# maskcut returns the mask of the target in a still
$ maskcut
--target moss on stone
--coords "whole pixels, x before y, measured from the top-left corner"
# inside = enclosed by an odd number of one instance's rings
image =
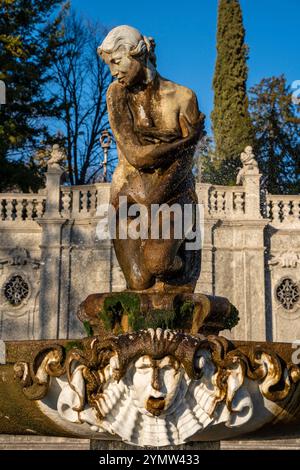
[[[84,321],[83,324],[85,331],[88,337],[92,337],[93,335],[93,329],[89,321]]]
[[[131,327],[134,322],[135,318],[139,315],[140,311],[140,300],[138,295],[132,293],[125,292],[113,294],[105,299],[103,308],[99,315],[100,319],[103,321],[104,327],[107,331],[112,330],[116,324],[121,324],[122,316],[124,315],[128,315],[128,321]]]
[[[144,326],[147,328],[151,328],[155,329],[158,328],[167,329],[171,329],[175,328],[175,316],[176,314],[174,310],[155,309],[150,311],[145,320],[146,325]]]
[[[183,303],[179,303],[175,310],[175,327],[180,328],[186,328],[186,326],[192,322],[193,318],[194,310],[195,306],[193,302],[189,301],[184,301]]]
[[[74,348],[78,349],[83,350],[83,345],[78,341],[71,341],[65,345],[65,349],[66,353],[70,351],[70,350]]]
[[[191,322],[193,316],[194,306],[193,302],[187,301],[178,303],[173,310],[153,309],[146,313],[141,312],[139,295],[133,293],[126,292],[113,294],[105,299],[103,308],[99,314],[99,317],[102,321],[106,331],[111,331],[117,328],[122,332],[121,329],[122,319],[123,315],[127,315],[128,321],[128,327],[133,331],[137,331],[141,329],[152,328],[165,328],[169,329],[184,328],[186,322]]]
[[[179,304],[172,310],[156,309],[149,311],[144,320],[143,328],[151,328],[174,329],[182,329],[186,328],[187,324],[191,323],[193,317],[194,307],[193,302],[187,301]]]
[[[228,329],[230,330],[237,325],[240,319],[238,310],[237,309],[234,305],[231,305],[231,310],[229,316],[225,318],[224,323],[224,329]]]

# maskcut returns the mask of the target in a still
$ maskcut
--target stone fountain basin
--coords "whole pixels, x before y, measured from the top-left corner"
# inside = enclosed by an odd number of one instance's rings
[[[80,340],[11,341],[1,342],[0,389],[0,434],[37,435],[64,437],[77,437],[99,439],[120,440],[142,446],[149,445],[149,442],[111,432],[112,423],[99,430],[88,418],[86,422],[78,423],[62,419],[58,414],[56,404],[62,381],[67,384],[66,374],[55,373],[55,369],[52,377],[42,373],[43,358],[57,347],[66,357],[72,350],[76,357],[78,350],[89,351],[95,342],[93,337]],[[292,363],[295,351],[290,343],[249,342],[237,341],[230,343],[224,338],[211,336],[207,338],[193,335],[180,338],[192,345],[198,341],[200,346],[205,343],[206,350],[208,344],[231,344],[222,361],[222,377],[231,377],[233,358],[241,355],[244,361],[253,362],[258,355],[258,351],[266,357],[264,367],[270,371],[260,378],[250,376],[250,368],[243,380],[242,388],[252,399],[253,412],[250,420],[243,422],[243,412],[237,420],[237,425],[228,425],[221,418],[227,405],[220,405],[223,411],[219,412],[217,407],[212,416],[212,422],[193,432],[188,433],[176,443],[194,441],[212,441],[235,438],[241,435],[249,435],[253,440],[253,434],[262,438],[286,436],[290,433],[298,432],[300,424],[300,415],[299,382],[300,374],[298,366]],[[209,374],[203,377],[189,380],[189,384],[201,384],[204,379],[209,389]],[[167,445],[171,443],[166,436],[158,445]],[[123,342],[122,335],[115,338],[111,344]],[[39,383],[32,383],[32,376],[39,376]],[[215,364],[218,362],[215,349],[212,355]],[[158,422],[163,422],[164,417],[151,417]],[[227,395],[231,386],[228,380],[226,391]],[[107,346],[107,339],[103,339],[103,344]],[[98,338],[98,344],[102,344],[102,340]],[[20,364],[24,365],[21,374]],[[122,425],[126,427],[125,417]],[[160,334],[166,335],[162,329]],[[273,379],[274,385],[270,385]],[[197,397],[196,392],[193,397]]]

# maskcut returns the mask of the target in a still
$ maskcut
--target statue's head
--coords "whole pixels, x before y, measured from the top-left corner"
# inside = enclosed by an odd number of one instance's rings
[[[118,80],[120,84],[126,87],[131,87],[139,84],[146,83],[152,80],[156,72],[156,59],[154,51],[155,44],[153,39],[145,37],[136,29],[132,27],[123,25],[115,28],[110,31],[98,49],[99,55],[107,64],[110,68],[112,76]]]
[[[255,158],[255,155],[254,155],[252,146],[246,146],[244,152],[242,152],[241,156],[241,160],[244,164],[250,161],[254,158]]]

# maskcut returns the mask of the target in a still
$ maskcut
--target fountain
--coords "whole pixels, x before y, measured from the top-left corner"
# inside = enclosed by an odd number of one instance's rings
[[[238,322],[238,312],[226,298],[193,293],[200,272],[201,248],[201,221],[192,171],[194,151],[204,134],[204,115],[199,111],[195,93],[162,77],[156,71],[155,42],[132,27],[120,25],[109,33],[98,50],[116,79],[110,86],[107,97],[110,124],[118,147],[119,163],[115,171],[111,188],[111,233],[117,258],[126,280],[127,288],[124,292],[92,294],[80,304],[78,315],[90,335],[85,339],[3,342],[0,357],[1,366],[0,409],[5,419],[0,418],[0,432],[8,434],[31,434],[91,438],[98,449],[104,449],[110,441],[117,449],[125,446],[183,448],[186,443],[193,442],[197,449],[204,442],[216,442],[262,430],[273,432],[284,429],[283,434],[300,420],[300,369],[293,359],[293,345],[278,343],[233,342],[220,335],[221,331],[233,328]],[[255,161],[249,146],[244,153],[246,163]]]

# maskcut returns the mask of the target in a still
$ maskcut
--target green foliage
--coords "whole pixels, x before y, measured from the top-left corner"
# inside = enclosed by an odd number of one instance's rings
[[[64,13],[63,0],[0,0],[0,61],[1,65],[0,78],[6,84],[6,105],[0,107],[0,178],[2,182],[1,191],[5,182],[9,190],[13,186],[36,188],[37,183],[41,184],[41,176],[32,161],[28,162],[27,157],[39,145],[41,138],[49,138],[45,119],[58,115],[54,98],[49,99],[45,97],[44,88],[51,78],[51,68],[57,57],[57,52],[63,41],[63,36],[60,25]],[[19,158],[18,164],[14,163]]]
[[[214,108],[211,115],[215,144],[215,153],[217,157],[213,162],[212,170],[216,169],[217,184],[234,184],[238,168],[240,164],[239,157],[246,146],[253,144],[253,130],[248,109],[248,101],[246,89],[248,70],[246,61],[248,51],[245,41],[245,33],[241,8],[238,0],[220,0],[218,14],[217,51],[217,58],[213,83],[214,91]]]
[[[17,188],[24,192],[28,192],[31,190],[37,192],[41,185],[43,178],[42,174],[39,168],[31,161],[25,164],[19,161],[9,161],[0,159],[0,192],[14,190]]]
[[[83,324],[85,331],[86,332],[88,337],[92,337],[93,335],[93,329],[90,323],[88,322],[90,321],[84,321]]]
[[[250,105],[251,115],[255,130],[256,137],[255,148],[255,152],[261,172],[267,177],[266,186],[268,191],[273,194],[300,194],[300,106],[292,102],[292,91],[287,84],[284,75],[281,76],[261,79],[261,82],[250,90]]]

